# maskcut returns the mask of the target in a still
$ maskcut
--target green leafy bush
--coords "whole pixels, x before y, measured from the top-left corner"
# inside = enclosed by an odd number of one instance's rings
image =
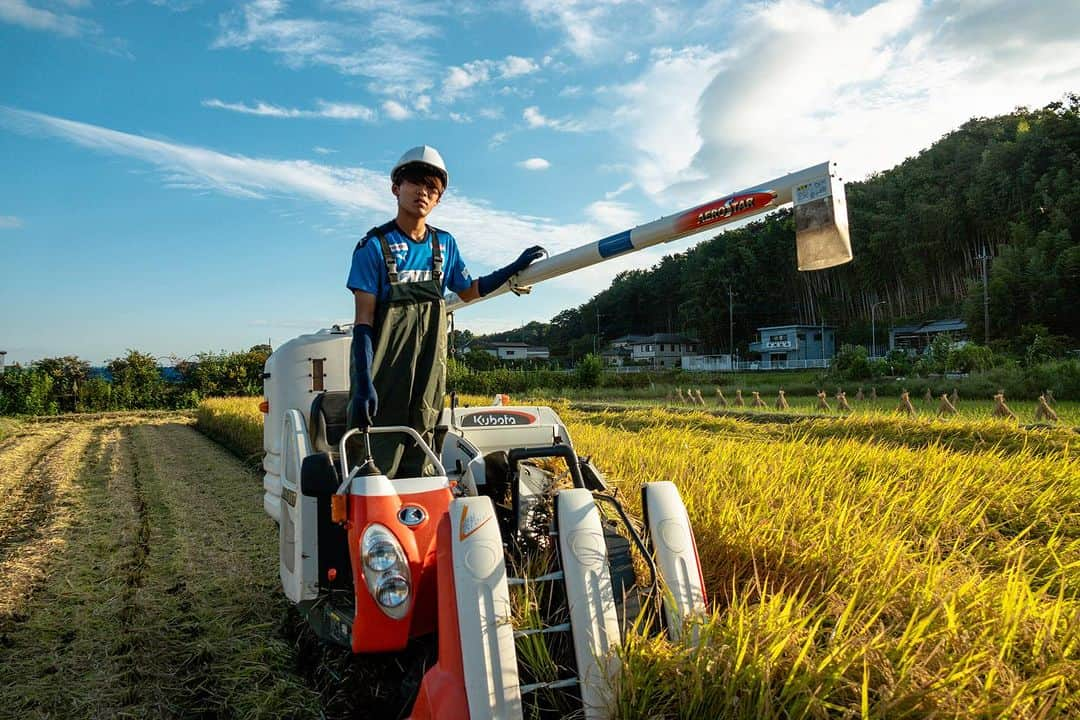
[[[56,414],[59,406],[52,397],[53,379],[45,372],[32,368],[23,368],[17,365],[7,368],[0,378],[0,414],[11,415],[35,415]]]
[[[994,364],[994,356],[990,348],[972,343],[967,343],[961,347],[957,347],[950,350],[946,358],[945,369],[949,372],[969,373],[990,370]]]
[[[599,386],[604,372],[604,366],[603,361],[599,356],[592,354],[588,354],[578,363],[575,374],[578,387],[587,388]]]
[[[836,375],[840,378],[854,380],[870,379],[873,375],[873,371],[866,348],[859,345],[850,345],[844,344],[833,360],[833,368]]]

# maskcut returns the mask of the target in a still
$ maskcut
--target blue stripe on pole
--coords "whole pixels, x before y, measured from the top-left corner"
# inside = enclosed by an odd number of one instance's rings
[[[633,246],[631,240],[631,231],[629,230],[602,239],[598,243],[598,249],[599,253],[602,258],[608,258],[632,250]]]

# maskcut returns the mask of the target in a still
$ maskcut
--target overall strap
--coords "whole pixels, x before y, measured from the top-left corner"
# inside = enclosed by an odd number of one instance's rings
[[[434,228],[429,228],[431,235],[431,247],[433,272],[432,276],[435,281],[441,285],[442,276],[443,260],[441,250],[441,246],[438,237],[438,231]]]
[[[380,247],[385,263],[390,284],[397,283],[398,274],[396,262],[390,249],[389,244],[382,232],[382,228],[376,227],[369,230],[369,235],[374,235],[379,241]]]

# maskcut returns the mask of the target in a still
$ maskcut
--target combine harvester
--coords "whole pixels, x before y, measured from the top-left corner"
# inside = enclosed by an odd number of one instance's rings
[[[620,663],[616,650],[644,603],[658,609],[637,626],[693,641],[692,621],[706,613],[706,593],[689,516],[674,484],[663,481],[641,483],[642,521],[631,520],[592,463],[577,456],[568,430],[555,412],[548,407],[495,405],[444,409],[431,449],[411,427],[371,427],[369,432],[406,434],[426,452],[434,475],[390,479],[373,466],[368,432],[346,430],[351,327],[342,326],[295,338],[276,349],[265,364],[264,509],[279,523],[280,575],[284,591],[321,638],[360,653],[403,653],[411,640],[435,634],[438,661],[425,672],[412,708],[412,718],[469,719],[543,717],[609,718]],[[794,202],[799,269],[823,269],[851,260],[843,185],[827,162],[534,263],[501,289],[523,292],[533,284],[640,249],[740,220]],[[447,307],[456,311],[465,305],[455,298]],[[640,557],[635,574],[631,543]]]

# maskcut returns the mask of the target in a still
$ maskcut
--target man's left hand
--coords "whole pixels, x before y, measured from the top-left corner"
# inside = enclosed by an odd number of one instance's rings
[[[542,247],[537,245],[529,248],[522,253],[517,260],[512,263],[510,267],[513,269],[513,273],[517,273],[522,271],[534,262],[546,254],[546,250]]]

